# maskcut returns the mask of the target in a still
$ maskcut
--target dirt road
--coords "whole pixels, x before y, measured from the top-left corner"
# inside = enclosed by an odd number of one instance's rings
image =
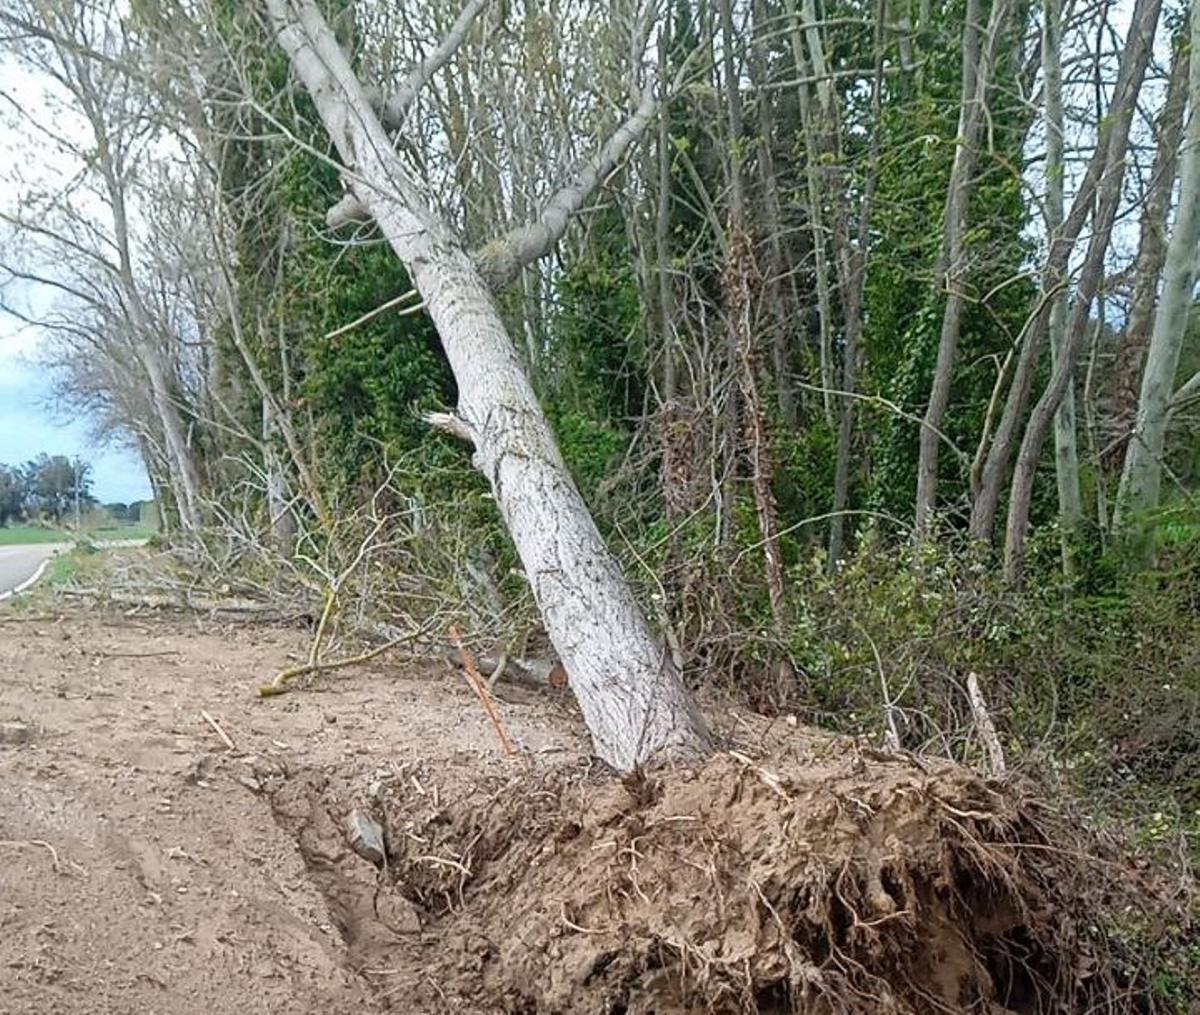
[[[291,778],[323,779],[327,769],[364,782],[419,758],[442,772],[502,768],[485,718],[457,675],[440,666],[421,671],[409,663],[383,664],[326,678],[325,689],[259,700],[255,687],[304,652],[305,634],[299,630],[232,628],[190,619],[31,616],[6,604],[0,611],[0,1006],[8,1015],[340,1013],[417,1010],[385,990],[369,990],[347,951],[349,915],[332,909],[312,875],[326,861],[301,854],[296,835],[279,822],[271,798]],[[506,705],[510,733],[535,755],[581,751],[583,745],[564,705],[541,697]],[[337,862],[362,865],[364,883],[373,883],[374,869],[347,851]],[[208,713],[235,745],[230,749],[203,714]],[[384,924],[372,920],[372,934],[393,934]]]
[[[39,615],[46,596],[0,605],[0,1010],[6,1015],[344,1015],[536,1012],[790,1011],[793,985],[803,983],[821,1010],[921,1012],[1150,1011],[1148,978],[1130,982],[1123,970],[1151,968],[1140,960],[1118,965],[1105,914],[1141,912],[1171,930],[1152,955],[1171,955],[1194,936],[1176,903],[1109,855],[1091,860],[1086,840],[1039,802],[949,762],[895,755],[706,700],[705,712],[733,721],[718,733],[729,747],[703,764],[615,780],[594,772],[570,694],[503,687],[500,712],[520,756],[503,758],[475,697],[447,665],[395,659],[329,673],[302,690],[261,700],[254,690],[306,651],[306,631],[277,627],[233,627],[197,616]]]

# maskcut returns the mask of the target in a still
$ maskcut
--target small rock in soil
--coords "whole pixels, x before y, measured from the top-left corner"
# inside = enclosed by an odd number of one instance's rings
[[[396,934],[414,934],[419,932],[421,928],[419,916],[414,906],[407,900],[395,893],[381,892],[376,899],[376,913],[380,921]]]
[[[13,745],[28,743],[33,739],[34,731],[32,725],[16,720],[0,722],[0,744]]]
[[[382,828],[379,824],[355,808],[349,815],[347,821],[347,834],[350,845],[359,856],[378,867],[384,865],[385,851]]]

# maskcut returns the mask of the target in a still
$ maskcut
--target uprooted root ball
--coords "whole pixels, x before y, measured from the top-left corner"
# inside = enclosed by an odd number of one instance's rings
[[[388,801],[393,871],[401,889],[458,941],[468,934],[485,952],[465,977],[460,966],[427,970],[461,998],[476,997],[481,1008],[526,1012],[897,1012],[1084,1012],[1104,998],[1125,997],[1112,1011],[1139,1008],[1091,911],[1120,878],[1096,876],[1097,863],[1054,832],[1035,806],[955,765],[849,755],[835,764],[762,767],[741,755],[723,754],[698,767],[641,778],[567,785],[560,800],[542,780],[418,816],[403,794]]]

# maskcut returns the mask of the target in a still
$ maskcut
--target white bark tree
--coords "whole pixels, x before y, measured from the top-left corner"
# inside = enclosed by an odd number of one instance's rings
[[[551,640],[568,673],[598,755],[620,771],[649,762],[695,756],[709,748],[709,735],[667,653],[653,634],[617,562],[604,543],[566,467],[540,405],[491,298],[488,281],[512,276],[524,261],[547,252],[585,196],[594,167],[612,153],[612,138],[590,168],[553,198],[541,219],[489,246],[479,264],[438,215],[417,179],[397,151],[314,0],[265,0],[280,44],[311,96],[342,161],[348,189],[404,263],[441,338],[459,389],[457,414],[439,416],[435,422],[474,446],[474,464],[486,476],[523,564]],[[393,101],[388,107],[390,118],[401,112]]]
[[[1079,272],[1079,279],[1060,353],[1044,392],[1034,405],[1015,460],[1009,498],[1004,556],[1005,575],[1011,583],[1019,583],[1023,571],[1034,480],[1043,444],[1065,393],[1073,383],[1074,366],[1083,347],[1094,302],[1103,277],[1104,260],[1108,250],[1122,193],[1134,101],[1144,79],[1161,8],[1161,0],[1139,0],[1135,7],[1128,43],[1122,56],[1115,96],[1124,92],[1130,97],[1127,105],[1117,107],[1117,99],[1099,143],[1107,149],[1102,174],[1096,184],[1092,231]],[[1078,236],[1078,226],[1070,222],[1078,210],[1074,208],[1063,227],[1063,233]],[[1062,271],[1065,261],[1056,266],[1053,251],[1061,236],[1051,240],[1050,270]]]
[[[100,333],[110,336],[124,333],[132,364],[141,371],[157,421],[181,527],[194,535],[202,524],[200,478],[180,402],[170,330],[151,310],[143,293],[130,206],[132,184],[154,132],[144,97],[133,84],[130,71],[138,61],[111,5],[80,11],[72,4],[37,4],[0,10],[0,23],[13,30],[17,37],[36,40],[19,52],[33,70],[55,84],[67,101],[66,121],[78,117],[78,137],[61,124],[38,125],[39,134],[57,148],[61,157],[77,166],[87,188],[64,187],[62,196],[31,214],[26,207],[2,217],[19,232],[39,240],[39,256],[51,261],[42,282],[76,299],[87,316],[106,325]],[[63,279],[73,279],[76,284],[62,285]],[[112,327],[114,317],[122,327]]]
[[[1114,528],[1128,535],[1146,514],[1159,507],[1167,429],[1172,395],[1200,266],[1200,58],[1200,0],[1193,0],[1190,17],[1189,113],[1180,162],[1180,188],[1178,208],[1166,255],[1162,289],[1148,349],[1134,431],[1127,450],[1114,519]]]
[[[1056,235],[1063,226],[1065,174],[1063,154],[1064,132],[1061,56],[1062,0],[1045,0],[1043,11],[1042,57],[1044,81],[1046,134],[1046,179],[1045,222],[1048,235]],[[1055,460],[1064,571],[1069,574],[1073,569],[1074,540],[1082,520],[1082,501],[1080,485],[1074,388],[1069,386],[1054,419]],[[1060,279],[1048,276],[1043,282],[1044,291],[1053,293],[1048,327],[1052,366],[1058,363],[1065,341],[1068,305],[1067,294],[1059,287]]]

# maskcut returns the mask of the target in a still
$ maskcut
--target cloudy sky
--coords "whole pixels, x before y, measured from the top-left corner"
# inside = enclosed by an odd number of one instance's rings
[[[54,407],[51,380],[45,365],[46,335],[0,309],[0,464],[20,464],[41,453],[78,455],[93,465],[93,494],[102,502],[124,502],[149,498],[152,492],[139,457],[125,448],[95,446],[89,439],[88,421],[63,416]],[[11,207],[24,187],[33,184],[48,186],[69,178],[78,167],[47,143],[34,125],[48,116],[59,130],[70,129],[70,117],[49,91],[45,80],[6,55],[0,56],[0,185],[4,205]],[[17,305],[43,312],[50,307],[26,289],[16,292],[10,279],[3,297]],[[0,244],[12,243],[11,229],[0,224]],[[53,267],[41,266],[50,275]]]
[[[44,452],[51,454],[79,455],[94,467],[94,495],[102,502],[128,502],[151,497],[150,486],[138,456],[125,449],[97,447],[89,442],[87,421],[62,417],[55,411],[49,379],[38,359],[42,337],[35,329],[23,328],[8,315],[0,315],[0,463],[18,464]]]

